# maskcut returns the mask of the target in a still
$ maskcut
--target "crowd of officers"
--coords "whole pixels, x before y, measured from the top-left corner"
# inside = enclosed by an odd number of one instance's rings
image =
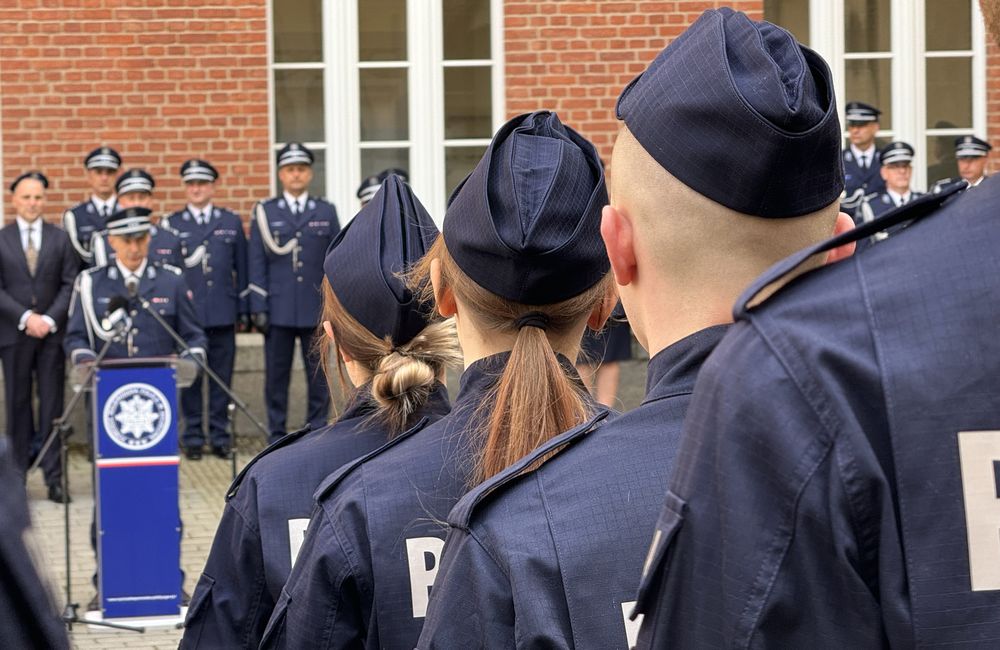
[[[548,110],[513,117],[498,130],[481,160],[450,197],[441,232],[403,177],[388,173],[361,211],[342,230],[330,204],[304,194],[312,155],[293,143],[278,154],[284,194],[255,207],[245,277],[232,266],[222,274],[233,314],[225,335],[245,316],[269,336],[269,360],[320,325],[320,372],[355,388],[339,417],[281,437],[252,460],[229,489],[215,541],[190,603],[181,648],[606,648],[995,646],[1000,638],[1000,391],[998,182],[965,178],[918,197],[895,182],[891,167],[911,161],[913,148],[894,142],[880,152],[854,132],[878,122],[876,109],[853,102],[846,110],[853,146],[845,151],[830,69],[822,58],[773,24],[725,8],[707,10],[620,93],[615,112],[621,123],[607,174],[594,146]],[[650,354],[645,400],[628,414],[615,413],[590,397],[574,367],[584,329],[601,329],[619,298],[637,338]],[[223,260],[237,264],[240,237],[224,225],[229,214],[212,207],[213,230],[202,227],[207,202],[188,193],[192,204],[157,227],[181,239],[181,265],[207,282]],[[183,270],[149,264],[119,239],[152,239],[147,211],[132,206],[106,224],[116,261],[80,277],[103,281],[138,274],[140,289],[164,276],[176,292]],[[882,199],[872,169],[880,157],[891,210],[855,221],[839,207],[858,182],[871,212]],[[188,183],[210,184],[217,176],[203,160],[185,164]],[[963,136],[955,153],[985,161],[989,144]],[[446,394],[444,371],[459,362],[465,367],[457,394]],[[79,238],[86,207],[73,212],[77,252],[94,254]],[[235,252],[224,255],[209,247],[215,235]],[[320,394],[310,394],[310,417],[320,418]],[[269,388],[288,378],[268,368]]]

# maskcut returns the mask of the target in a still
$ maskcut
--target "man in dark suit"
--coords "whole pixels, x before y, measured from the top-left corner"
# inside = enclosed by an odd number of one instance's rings
[[[15,222],[0,230],[0,350],[5,380],[8,436],[11,441],[16,466],[23,474],[29,466],[33,440],[41,441],[48,435],[53,420],[62,411],[65,367],[62,342],[73,285],[79,262],[66,233],[41,219],[48,180],[39,172],[28,172],[18,177],[10,187],[16,216]],[[60,503],[69,498],[62,491],[62,470],[58,448],[52,445],[41,460],[50,499]],[[36,421],[33,409],[32,390],[36,378],[40,410]]]

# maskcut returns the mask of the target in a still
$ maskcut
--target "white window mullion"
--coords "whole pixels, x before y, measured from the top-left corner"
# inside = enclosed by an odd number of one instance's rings
[[[491,52],[492,64],[491,79],[492,91],[493,133],[495,133],[506,120],[505,69],[504,63],[505,59],[504,38],[504,2],[500,0],[491,0]]]
[[[971,37],[973,50],[972,63],[972,90],[973,128],[978,137],[986,139],[988,135],[987,104],[986,87],[987,83],[986,66],[986,36],[984,19],[978,2],[971,0],[972,4],[972,28]]]
[[[358,64],[358,25],[357,2],[353,0],[323,0],[324,58],[327,64],[325,75],[325,107],[324,124],[327,143],[326,164],[326,183],[328,198],[335,204],[342,225],[352,219],[358,208],[355,191],[361,175],[359,154],[360,134],[360,98]]]
[[[439,67],[440,54],[435,55],[434,43],[441,40],[440,0],[428,2],[409,0],[407,4],[407,53],[410,64],[408,74],[409,91],[408,96],[408,108],[410,143],[410,157],[409,182],[435,221],[440,225],[443,214],[438,203],[443,163],[436,160],[437,139],[435,135],[435,123],[440,117],[442,106],[434,91],[435,70]]]
[[[926,102],[915,100],[920,97],[925,97],[924,59],[918,54],[924,51],[924,11],[923,0],[893,0],[891,4],[891,40],[893,53],[891,91],[894,139],[910,143],[915,149],[913,185],[918,188],[925,185],[922,177],[926,175],[926,154],[923,133],[926,120]]]
[[[843,127],[843,113],[846,100],[844,96],[845,91],[844,76],[844,51],[845,47],[844,32],[844,8],[842,2],[827,0],[810,0],[809,16],[810,46],[826,60],[831,69],[834,85],[834,91],[841,114],[841,121]]]

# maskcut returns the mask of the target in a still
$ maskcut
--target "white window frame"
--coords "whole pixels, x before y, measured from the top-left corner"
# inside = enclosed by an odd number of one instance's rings
[[[410,146],[409,181],[439,226],[443,220],[447,198],[445,184],[445,146],[450,145],[487,146],[491,139],[446,140],[444,136],[444,70],[446,66],[491,65],[491,87],[492,132],[496,131],[505,119],[503,0],[490,0],[492,59],[444,62],[442,0],[407,0],[407,57],[409,140],[363,144],[365,148]],[[359,209],[356,189],[361,180],[360,88],[359,67],[403,67],[397,62],[360,62],[358,54],[358,16],[356,0],[322,0],[323,62],[302,64],[274,63],[272,7],[278,0],[267,0],[268,35],[268,86],[270,142],[274,143],[270,160],[272,185],[276,185],[276,166],[273,153],[284,143],[275,143],[274,70],[316,68],[324,70],[324,142],[303,143],[325,151],[326,197],[335,204],[342,223],[349,221]]]
[[[927,186],[927,137],[938,135],[961,135],[974,133],[984,138],[987,131],[986,40],[984,21],[978,2],[971,0],[971,50],[930,53],[931,57],[972,55],[972,128],[928,129],[926,125],[926,78],[925,3],[934,0],[891,0],[891,65],[892,129],[879,131],[879,137],[898,139],[911,143],[916,149],[912,182],[914,187],[924,190]],[[844,104],[852,99],[845,95],[845,61],[854,58],[881,58],[867,54],[845,54],[844,20],[845,14],[843,1],[810,0],[810,46],[825,58],[831,67],[843,125]]]

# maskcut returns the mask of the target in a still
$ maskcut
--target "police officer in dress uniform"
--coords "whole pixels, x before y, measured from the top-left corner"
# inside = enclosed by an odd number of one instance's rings
[[[152,209],[153,201],[152,193],[155,183],[153,177],[143,169],[131,169],[120,175],[116,182],[116,188],[119,206],[124,209],[134,207]],[[179,237],[169,228],[153,223],[151,216],[149,252],[148,259],[155,265],[167,264],[179,268],[183,268],[183,259]],[[94,266],[106,266],[115,253],[108,243],[107,231],[94,232],[91,247],[93,255],[92,261]]]
[[[359,186],[356,193],[362,207],[363,207],[375,196],[382,184],[389,175],[397,175],[403,182],[408,182],[408,176],[405,170],[397,168],[390,168],[382,171],[377,174],[366,177]]]
[[[179,350],[176,342],[133,296],[144,298],[185,342],[193,353],[205,359],[205,337],[196,315],[189,291],[179,268],[166,264],[155,265],[150,262],[151,229],[149,208],[133,207],[116,212],[107,224],[107,240],[115,255],[107,265],[82,271],[77,278],[64,347],[73,365],[92,362],[108,340],[113,339],[117,332],[103,321],[115,308],[115,304],[125,303],[131,323],[123,339],[111,343],[105,358],[151,357],[169,355],[179,351],[182,357],[190,353]],[[88,605],[89,610],[97,609],[97,596]],[[96,548],[96,533],[92,524],[91,542]]]
[[[66,234],[56,226],[45,222],[42,215],[49,181],[41,172],[31,171],[19,175],[10,186],[16,217],[12,223],[0,230],[0,355],[4,376],[7,432],[15,465],[23,477],[51,431],[53,421],[62,412],[65,377],[65,356],[61,350],[73,285],[79,266],[79,261]],[[62,487],[63,470],[59,445],[50,445],[41,461],[49,500],[60,503],[69,499]],[[32,391],[38,394],[37,419]]]
[[[840,170],[840,128],[828,65],[781,28],[726,8],[707,11],[622,92],[616,114],[624,123],[612,154],[611,205],[604,209],[602,231],[629,323],[651,355],[645,401],[637,408],[594,430],[580,429],[558,437],[464,496],[449,516],[450,529],[418,648],[525,647],[610,649],[634,646],[640,625],[629,620],[642,567],[667,482],[675,464],[683,420],[699,368],[727,330],[733,302],[761,271],[805,244],[854,225],[846,215],[837,216],[843,182]],[[776,174],[793,186],[814,188],[809,195],[794,195],[766,181]],[[701,171],[728,162],[743,173],[718,168],[712,175]],[[712,79],[733,78],[722,95]],[[787,90],[784,79],[797,79],[797,87]]]
[[[599,158],[592,144],[559,122],[555,114],[543,111],[514,118],[500,129],[480,163],[452,195],[441,236],[419,269],[433,278],[438,312],[447,316],[469,308],[456,320],[466,366],[451,413],[431,426],[398,436],[384,447],[332,473],[316,491],[317,502],[302,547],[267,628],[261,647],[329,647],[412,648],[418,639],[445,535],[441,521],[475,479],[490,422],[495,424],[491,396],[510,381],[531,382],[535,393],[545,394],[543,385],[551,380],[572,391],[582,415],[597,422],[608,413],[590,399],[568,359],[575,358],[586,321],[599,328],[613,305],[607,277],[609,266],[599,235],[599,215],[607,197]],[[506,369],[517,362],[512,353],[529,337],[538,343],[535,354],[547,353],[554,367],[526,377],[509,376]],[[572,325],[540,310],[574,297],[585,304]],[[478,289],[484,300],[476,305],[458,302],[460,282],[454,272]],[[492,327],[477,326],[487,302],[503,306],[503,314],[491,311]],[[556,344],[548,333],[558,327],[565,328]],[[525,413],[536,424],[550,413]],[[446,272],[456,284],[443,285]]]
[[[1000,285],[997,281],[999,183],[989,178],[979,188],[956,194],[961,185],[919,198],[880,220],[785,261],[756,282],[736,304],[737,323],[702,369],[687,419],[678,466],[666,498],[644,586],[641,647],[994,647],[1000,636],[1000,490],[1000,337]],[[793,272],[802,258],[907,218],[921,219],[864,254],[800,277],[754,308],[762,287]]]
[[[880,155],[876,146],[875,137],[880,127],[879,120],[880,110],[871,105],[860,102],[849,102],[846,106],[845,116],[850,144],[842,153],[845,183],[844,196],[841,209],[853,216],[866,196],[877,195],[885,190],[885,183],[880,174]]]
[[[228,387],[231,383],[236,349],[235,342],[236,322],[242,322],[246,330],[250,324],[246,295],[247,279],[247,243],[240,216],[226,209],[213,205],[212,201],[218,172],[209,162],[201,159],[191,159],[181,164],[180,173],[189,201],[187,207],[164,218],[161,223],[163,228],[176,234],[179,238],[186,282],[192,291],[195,311],[204,330],[207,341],[208,365]],[[182,391],[181,402],[185,423],[181,444],[188,459],[200,460],[205,439],[203,389],[203,380],[200,375],[193,383]],[[228,396],[212,381],[205,377],[208,383],[209,401],[208,429],[212,454],[226,459],[231,452],[231,435],[229,428]]]
[[[25,488],[14,465],[8,439],[0,437],[0,485],[5,486],[0,492],[0,520],[4,524],[0,536],[0,567],[4,573],[0,584],[0,628],[3,632],[3,646],[9,648],[41,648],[64,649],[70,648],[64,625],[45,585],[40,578],[33,556],[25,545],[26,533],[30,525]]]
[[[66,211],[63,216],[63,228],[67,233],[73,246],[81,261],[81,269],[92,265],[91,239],[95,232],[104,231],[107,219],[118,210],[115,192],[115,174],[121,165],[122,160],[118,152],[109,147],[99,147],[88,154],[84,161],[88,180],[92,193],[89,199]]]
[[[437,236],[437,228],[408,186],[397,176],[389,176],[373,200],[342,230],[326,257],[324,268],[330,290],[325,289],[324,324],[349,361],[348,370],[360,383],[336,423],[315,431],[304,430],[284,437],[255,458],[234,482],[203,574],[191,602],[182,647],[257,647],[292,565],[314,506],[313,493],[321,481],[340,466],[372,451],[405,430],[425,427],[450,411],[445,387],[440,382],[446,363],[460,359],[452,322],[427,323],[427,306],[412,295],[397,274],[419,259]]]
[[[285,435],[290,374],[295,342],[298,338],[304,362],[308,391],[307,424],[313,428],[325,426],[329,411],[330,399],[325,378],[310,350],[321,307],[320,285],[323,277],[322,266],[326,250],[339,231],[340,227],[335,208],[322,198],[310,196],[307,189],[312,177],[313,153],[300,143],[288,143],[277,154],[278,175],[283,187],[283,194],[257,204],[253,210],[249,248],[249,307],[254,326],[265,335],[265,398],[271,442]]]
[[[876,196],[866,197],[854,217],[855,223],[859,225],[869,222],[895,208],[905,204],[923,194],[911,190],[910,182],[912,175],[912,162],[914,155],[913,146],[901,141],[894,141],[885,146],[879,153],[882,162],[881,175],[886,185],[886,190]],[[879,232],[872,236],[859,241],[857,245],[858,250],[866,248],[876,242],[884,239],[902,227],[898,226],[891,230]]]

